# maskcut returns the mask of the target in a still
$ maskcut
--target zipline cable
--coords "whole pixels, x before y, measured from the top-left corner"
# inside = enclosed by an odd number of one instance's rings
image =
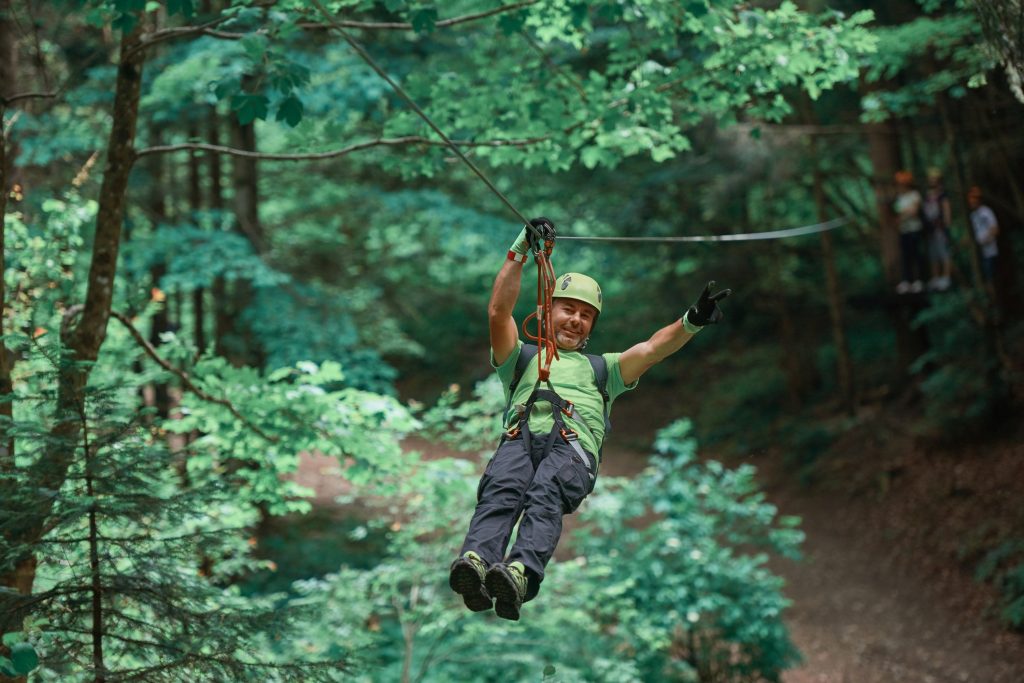
[[[523,223],[534,236],[536,247],[533,251],[538,270],[537,301],[536,315],[538,328],[536,337],[526,331],[526,321],[524,321],[524,330],[529,338],[535,339],[543,354],[539,357],[538,374],[542,381],[548,378],[551,362],[560,356],[554,340],[554,330],[551,314],[555,275],[550,260],[554,237],[547,239],[543,232],[532,224],[489,179],[432,120],[401,87],[384,70],[372,57],[335,19],[319,0],[310,1],[350,46],[413,110]]]
[[[335,19],[322,4],[319,0],[309,0],[320,11],[331,25],[373,70],[392,87],[392,88],[428,125],[453,151],[524,224],[540,242],[543,238],[541,232],[532,226],[529,221],[490,180],[428,116],[404,90],[401,86],[396,83],[372,57]]]
[[[821,223],[793,228],[761,232],[714,235],[648,237],[642,236],[582,236],[560,235],[557,240],[628,242],[708,242],[769,240],[824,232],[838,228],[850,222],[847,217],[840,217]]]

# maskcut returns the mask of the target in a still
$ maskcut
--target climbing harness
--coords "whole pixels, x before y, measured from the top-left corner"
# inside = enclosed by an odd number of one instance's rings
[[[518,419],[506,432],[501,441],[523,438],[526,451],[530,453],[533,434],[529,427],[529,418],[536,401],[547,401],[551,406],[554,424],[548,435],[540,459],[546,457],[550,452],[556,437],[560,436],[575,452],[579,459],[586,467],[592,481],[596,476],[590,461],[590,457],[580,444],[577,433],[565,423],[564,417],[569,417],[581,428],[585,430],[599,446],[597,456],[601,456],[603,440],[598,440],[577,410],[574,404],[558,395],[549,381],[545,381],[547,388],[541,388],[542,381],[538,379],[525,404],[515,406]],[[611,431],[610,414],[610,396],[607,389],[608,372],[606,360],[601,356],[592,354],[584,354],[590,363],[594,373],[595,383],[602,397],[605,429],[604,437]],[[525,343],[520,350],[508,390],[508,397],[502,417],[503,421],[507,419],[515,392],[529,364],[539,353],[538,346]]]
[[[607,363],[603,356],[594,354],[583,354],[590,363],[598,390],[602,397],[605,432],[605,437],[611,431],[610,410],[611,399],[607,388],[608,374]],[[509,387],[509,393],[502,419],[506,419],[511,408],[512,400],[518,386],[530,362],[538,353],[538,347],[531,344],[524,344],[521,348]]]

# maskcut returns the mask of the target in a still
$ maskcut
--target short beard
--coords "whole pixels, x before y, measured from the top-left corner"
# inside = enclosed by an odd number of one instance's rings
[[[587,336],[579,343],[575,347],[570,347],[566,346],[563,350],[572,351],[581,351],[586,348],[590,338],[591,337]],[[558,339],[559,335],[556,333],[556,343],[558,343]],[[558,347],[563,348],[559,342]]]

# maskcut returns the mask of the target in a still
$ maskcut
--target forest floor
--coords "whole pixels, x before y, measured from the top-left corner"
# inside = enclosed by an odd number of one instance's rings
[[[769,500],[784,514],[801,516],[806,539],[801,562],[777,559],[771,567],[786,580],[785,594],[794,602],[784,619],[805,662],[784,674],[783,683],[1021,683],[1024,679],[1024,634],[1010,632],[994,618],[997,597],[991,587],[974,581],[972,571],[982,549],[993,546],[993,534],[1020,533],[1024,526],[1024,440],[1018,432],[980,446],[944,450],[924,447],[904,432],[899,419],[882,417],[847,435],[824,459],[812,486],[804,485],[785,465],[781,453],[759,453],[747,461],[756,466]],[[602,474],[631,477],[644,467],[648,455],[631,447],[650,437],[631,430],[620,439],[613,436],[606,448]],[[298,477],[318,491],[317,500],[328,504],[340,481],[325,481],[317,464],[308,460]],[[432,458],[458,454],[414,436],[404,444]],[[572,554],[571,548],[562,547],[557,555],[562,559]]]

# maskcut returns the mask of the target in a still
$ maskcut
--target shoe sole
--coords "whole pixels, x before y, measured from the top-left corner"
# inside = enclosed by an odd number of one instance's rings
[[[487,591],[495,600],[494,608],[497,615],[502,618],[510,620],[519,621],[520,614],[521,599],[514,581],[503,568],[494,567],[486,574],[485,585]]]
[[[492,603],[491,597],[481,581],[480,577],[475,568],[467,560],[457,560],[453,565],[450,573],[449,582],[450,588],[462,597],[467,608],[475,612],[485,611],[491,609]]]

